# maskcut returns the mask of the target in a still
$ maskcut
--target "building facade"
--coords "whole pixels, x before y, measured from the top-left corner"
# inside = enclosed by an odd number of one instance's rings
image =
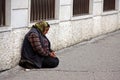
[[[20,53],[22,42],[24,36],[29,30],[31,26],[32,25],[36,22],[40,21],[41,20],[46,20],[51,26],[50,30],[47,36],[51,42],[53,50],[57,50],[73,45],[85,40],[88,40],[97,36],[111,32],[120,29],[120,0],[1,0],[0,5],[0,55],[0,71],[3,70],[9,69],[17,65],[19,61],[20,57]]]

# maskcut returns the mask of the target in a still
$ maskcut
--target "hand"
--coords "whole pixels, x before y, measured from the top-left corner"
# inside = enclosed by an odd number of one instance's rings
[[[56,56],[55,52],[51,52],[50,55],[52,57],[56,57]]]

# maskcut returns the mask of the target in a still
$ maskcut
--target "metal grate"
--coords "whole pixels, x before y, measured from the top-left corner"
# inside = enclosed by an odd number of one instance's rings
[[[55,18],[55,0],[31,0],[31,8],[30,21],[33,22],[43,20],[50,20]]]
[[[106,11],[115,10],[115,0],[104,0],[104,6],[103,11]]]
[[[89,0],[73,0],[73,16],[80,15],[89,14]]]
[[[0,0],[0,26],[4,26],[5,24],[5,0]]]

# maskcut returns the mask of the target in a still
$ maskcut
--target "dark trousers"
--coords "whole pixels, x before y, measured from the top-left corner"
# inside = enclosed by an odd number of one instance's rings
[[[52,68],[57,67],[59,63],[59,60],[56,56],[55,58],[51,57],[45,57],[42,64],[42,68]]]
[[[42,67],[40,68],[53,68],[57,67],[59,63],[59,59],[56,57],[44,57],[43,61],[42,62]],[[31,61],[25,60],[21,61],[20,61],[19,65],[24,68],[33,69],[34,68],[38,69],[38,67],[30,62]]]

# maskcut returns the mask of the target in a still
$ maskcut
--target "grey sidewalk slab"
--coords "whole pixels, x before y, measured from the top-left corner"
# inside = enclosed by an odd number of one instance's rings
[[[100,38],[102,39],[98,40],[91,42],[93,41],[88,41],[87,44],[83,45],[79,44],[73,47],[73,46],[67,50],[65,52],[64,50],[62,55],[60,55],[61,60],[61,64],[58,68],[62,70],[70,70],[77,71],[75,70],[84,71],[93,71],[91,72],[100,71],[119,71],[120,69],[120,31],[117,31],[119,32],[109,34],[110,35],[105,36],[105,38]]]
[[[45,70],[34,70],[30,71],[27,72],[25,71],[21,71],[18,73],[13,75],[6,78],[0,79],[1,80],[80,80],[81,77],[81,80],[89,80],[87,79],[92,80],[93,80],[93,78],[92,73],[88,72],[90,73],[86,72],[81,72],[83,73],[79,72],[68,72],[60,71],[56,71],[52,70],[54,71],[47,70],[43,71]]]
[[[18,65],[17,67],[5,72],[1,73],[0,76],[0,80],[38,80],[76,80],[120,80],[120,30],[118,30],[118,31],[104,35],[101,36],[93,39],[89,41],[83,42],[65,49],[58,51],[58,56],[60,60],[60,63],[58,67],[53,69],[34,69],[29,71],[25,71],[21,68]]]

